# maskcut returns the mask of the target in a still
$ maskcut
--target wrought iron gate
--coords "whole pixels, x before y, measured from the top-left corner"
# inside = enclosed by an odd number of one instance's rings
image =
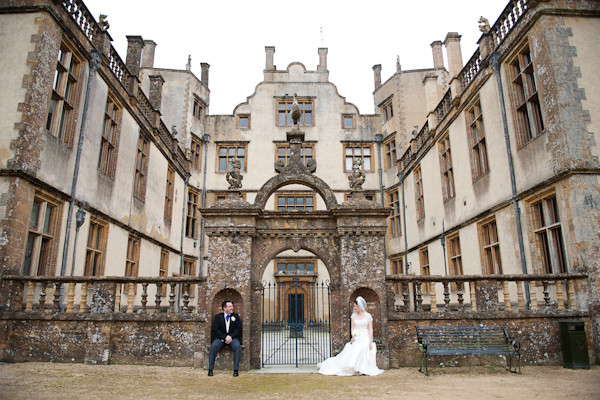
[[[330,291],[328,282],[312,282],[302,281],[296,276],[290,281],[283,281],[275,283],[263,283],[262,302],[262,365],[312,365],[322,361],[331,356],[330,318]]]

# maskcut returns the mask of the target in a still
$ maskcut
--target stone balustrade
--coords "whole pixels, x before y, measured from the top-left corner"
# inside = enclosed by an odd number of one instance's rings
[[[588,311],[588,299],[587,274],[582,273],[566,274],[497,275],[445,276],[416,276],[390,275],[386,277],[387,282],[394,294],[394,311],[401,313],[422,313],[440,314],[448,312],[484,312],[505,311],[518,313],[529,312],[545,312],[559,310]]]
[[[197,284],[205,282],[205,277],[79,277],[36,276],[24,276],[10,275],[1,278],[6,288],[6,283],[12,284],[11,311],[49,313],[104,314],[108,313],[143,314],[172,313],[188,314],[198,312],[195,302],[197,298],[195,294]]]

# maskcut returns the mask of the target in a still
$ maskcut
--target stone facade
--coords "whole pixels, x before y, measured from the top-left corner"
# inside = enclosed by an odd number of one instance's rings
[[[0,359],[206,366],[212,320],[224,299],[232,299],[244,325],[242,369],[262,367],[262,291],[265,284],[293,279],[328,283],[332,353],[337,353],[349,339],[351,305],[356,296],[363,295],[373,316],[380,368],[417,364],[414,325],[501,325],[521,340],[526,364],[560,364],[558,319],[573,318],[585,321],[592,363],[600,359],[600,271],[599,154],[596,139],[600,110],[595,33],[600,33],[600,9],[595,2],[556,0],[511,0],[497,22],[482,31],[479,50],[463,65],[458,32],[432,42],[433,68],[403,71],[399,59],[394,74],[382,83],[382,65],[374,66],[376,114],[362,114],[329,80],[326,47],[316,50],[314,70],[297,61],[280,70],[275,66],[275,47],[265,46],[264,81],[228,115],[210,115],[209,64],[203,62],[200,79],[189,70],[172,70],[153,66],[158,43],[131,35],[125,61],[113,50],[105,24],[98,24],[79,0],[68,4],[23,0],[0,6],[0,39],[9,45],[0,56],[2,88],[0,128]],[[229,369],[230,354],[225,351],[216,366]]]

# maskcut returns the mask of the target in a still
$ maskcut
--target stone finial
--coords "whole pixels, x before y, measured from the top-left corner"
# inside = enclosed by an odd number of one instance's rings
[[[382,83],[381,78],[381,72],[382,68],[381,64],[377,64],[372,67],[374,72],[374,82],[375,90],[379,88],[380,87]]]
[[[243,180],[243,176],[242,176],[240,171],[241,167],[241,161],[236,158],[230,160],[231,170],[227,172],[226,177],[227,180],[230,185],[228,189],[233,190],[239,189],[243,186],[241,182]]]
[[[490,30],[490,25],[488,20],[482,16],[481,16],[479,20],[478,19],[479,26],[479,30],[483,33],[488,33]]]
[[[354,161],[351,175],[348,176],[349,181],[349,185],[351,189],[362,190],[362,185],[365,180],[365,175],[361,168],[362,164],[363,164],[362,160],[358,159]]]
[[[188,55],[188,60],[186,66],[186,70],[189,71],[191,70],[191,55]]]
[[[399,54],[398,56],[397,54],[396,67],[397,72],[401,72],[402,70],[400,60]]]

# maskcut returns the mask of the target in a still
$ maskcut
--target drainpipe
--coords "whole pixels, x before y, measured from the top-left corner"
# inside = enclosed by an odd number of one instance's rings
[[[210,134],[205,134],[202,139],[204,146],[204,164],[202,198],[202,208],[206,208],[206,186],[207,164],[207,148],[210,141]],[[205,218],[202,214],[201,218],[200,247],[200,258],[198,276],[202,276],[203,264],[205,237],[204,233],[205,227]]]
[[[84,137],[90,94],[93,82],[94,73],[101,67],[102,55],[98,50],[93,49],[90,53],[92,58],[89,62],[89,71],[85,94],[82,117],[82,122],[80,127],[80,131],[73,175],[71,193],[66,226],[65,239],[63,249],[63,254],[61,266],[60,276],[66,276],[67,261],[69,249],[70,234],[76,195],[76,191]],[[59,303],[59,309],[63,310],[63,306],[62,301],[64,285],[61,285]],[[73,256],[75,258],[75,248]]]
[[[520,255],[523,274],[528,274],[524,248],[522,228],[519,208],[517,200],[517,192],[515,175],[514,171],[512,153],[509,136],[503,89],[499,60],[500,56],[500,52],[494,52],[490,54],[489,63],[496,76],[496,80],[498,88],[503,126],[511,181],[512,196],[511,201],[513,205],[517,230]],[[528,282],[525,282],[526,303],[530,304],[530,295]]]
[[[80,128],[80,132],[76,156],[75,165],[72,182],[71,197],[66,225],[65,242],[63,249],[63,254],[61,268],[61,276],[65,276],[68,253],[71,226],[75,201],[77,183],[78,177],[86,123],[89,104],[89,98],[95,72],[99,69],[103,57],[99,51],[94,49],[90,51],[92,57],[89,63],[89,72],[85,95],[82,118],[82,122]]]
[[[398,175],[401,184],[402,200],[402,211],[403,231],[405,246],[404,253],[403,251],[404,268],[405,274],[408,275],[408,268],[407,255],[408,243],[406,225],[405,201],[405,193],[404,184],[405,176],[403,172],[399,172]]]
[[[381,206],[385,208],[384,188],[382,174],[382,165],[381,158],[382,146],[382,142],[383,134],[375,134],[375,140],[377,144],[377,149],[378,149],[377,153],[379,168],[378,167],[379,181],[380,192],[381,202]],[[383,266],[383,270],[385,274],[386,268],[386,261],[387,257],[386,242],[384,235],[383,247],[384,253]]]
[[[184,256],[183,248],[185,229],[186,207],[187,200],[185,196],[189,182],[190,174],[185,174],[184,191],[184,198],[182,210],[181,238],[180,245],[180,267],[179,276],[181,277],[183,276]],[[181,295],[182,283],[180,283],[178,288],[177,295],[177,300],[175,310],[179,313]]]
[[[76,229],[74,241],[73,255],[72,260],[72,264],[70,276],[74,276],[74,272],[76,257],[75,257],[77,246],[78,236],[80,227],[82,226],[85,221],[85,217],[86,213],[85,213],[84,209],[88,202],[84,202],[79,206],[79,209],[76,213],[76,218],[75,216],[76,224]]]

